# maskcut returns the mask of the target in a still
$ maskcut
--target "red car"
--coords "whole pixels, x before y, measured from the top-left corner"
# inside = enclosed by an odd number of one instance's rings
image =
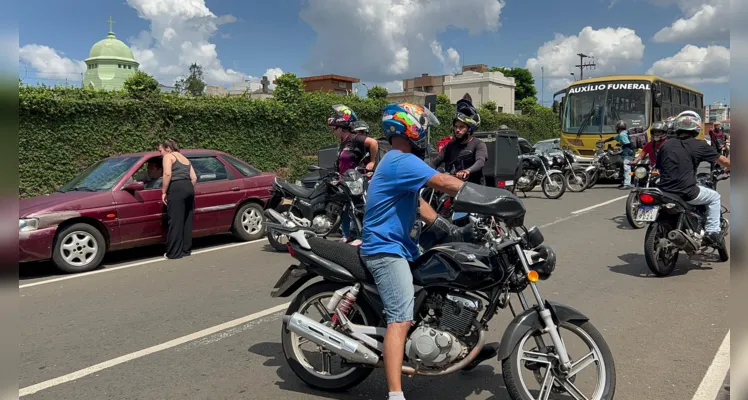
[[[23,262],[51,259],[60,270],[68,273],[89,271],[98,267],[107,251],[164,243],[166,238],[166,209],[161,199],[160,156],[158,152],[144,152],[110,157],[91,166],[53,194],[19,200],[19,260]],[[193,232],[194,237],[230,232],[240,240],[247,241],[259,239],[265,235],[263,207],[270,195],[270,190],[276,178],[274,174],[263,173],[245,162],[225,153],[209,150],[185,150],[181,152],[190,160],[198,178],[195,190],[195,205]]]

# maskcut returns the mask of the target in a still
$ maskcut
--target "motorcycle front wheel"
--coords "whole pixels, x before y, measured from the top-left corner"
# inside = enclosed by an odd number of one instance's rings
[[[646,222],[638,222],[634,219],[639,205],[638,192],[633,191],[630,192],[626,201],[626,217],[630,225],[635,229],[641,229],[646,226]]]
[[[651,272],[658,276],[666,276],[672,273],[677,263],[679,255],[679,249],[670,242],[667,237],[668,233],[674,229],[669,222],[662,221],[656,221],[650,224],[645,235],[644,250],[644,254],[647,265]]]
[[[588,176],[583,169],[575,169],[571,170],[567,170],[564,177],[565,179],[565,184],[568,190],[572,192],[582,192],[587,189],[588,180]]]
[[[597,170],[592,172],[589,175],[587,186],[586,188],[592,188],[597,182],[599,178],[599,173]]]
[[[569,354],[573,366],[568,373],[564,373],[559,366],[558,356],[552,346],[546,345],[545,351],[537,347],[536,337],[545,338],[544,343],[550,342],[550,337],[536,330],[527,332],[515,347],[509,357],[502,362],[502,370],[507,390],[512,400],[525,400],[548,399],[551,393],[568,393],[572,399],[608,400],[613,399],[616,386],[616,378],[615,365],[611,351],[599,331],[588,321],[571,321],[559,323],[559,335],[570,340],[572,335],[580,339],[588,348],[585,354]],[[587,371],[590,367],[594,368],[598,374],[594,389],[585,393],[579,387],[581,383],[576,381],[580,372]],[[541,387],[535,390],[529,388],[537,385]],[[528,345],[533,348],[527,350]]]
[[[284,325],[281,329],[281,337],[283,352],[289,367],[300,379],[313,388],[333,392],[344,391],[361,383],[373,372],[373,368],[342,367],[341,362],[341,357],[290,331]],[[297,295],[289,306],[286,316],[298,312],[323,324],[330,325],[332,315],[327,312],[325,306],[336,290],[342,289],[346,285],[322,281],[309,286]],[[370,326],[375,326],[376,322],[375,314],[368,305],[360,301],[355,302],[348,316],[353,323]],[[305,315],[310,311],[316,311],[311,315]]]
[[[542,190],[545,196],[550,199],[557,199],[561,197],[564,193],[566,189],[565,179],[563,175],[559,173],[553,173],[548,176],[544,177],[541,183]]]

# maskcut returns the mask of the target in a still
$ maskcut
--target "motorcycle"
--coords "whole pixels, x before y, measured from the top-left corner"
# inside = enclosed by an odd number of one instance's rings
[[[582,192],[586,189],[589,176],[587,174],[584,167],[576,165],[576,159],[574,154],[568,147],[557,149],[562,151],[562,155],[553,156],[551,160],[551,168],[561,170],[564,176],[564,181],[566,188],[572,192]]]
[[[531,153],[519,156],[522,167],[522,173],[517,182],[516,189],[520,191],[526,196],[526,192],[531,191],[539,182],[545,196],[550,199],[558,199],[564,194],[566,187],[564,176],[561,170],[552,168],[552,161],[548,155],[536,153]],[[558,190],[557,194],[552,194],[551,190]]]
[[[442,376],[462,370],[471,370],[483,361],[496,357],[502,362],[503,377],[511,399],[535,399],[527,385],[540,386],[540,398],[548,398],[550,392],[571,392],[577,398],[584,398],[574,384],[577,374],[592,364],[597,374],[595,392],[587,395],[591,399],[613,399],[616,377],[613,356],[603,337],[586,316],[569,306],[545,300],[538,289],[538,281],[549,279],[555,269],[555,254],[537,227],[524,228],[525,207],[517,197],[506,190],[467,183],[454,199],[453,210],[472,220],[482,237],[475,243],[445,243],[429,249],[411,264],[415,289],[413,324],[407,335],[402,373],[406,375]],[[282,322],[281,339],[286,362],[298,377],[313,388],[329,391],[345,390],[360,384],[377,368],[383,368],[383,338],[387,327],[382,303],[372,276],[361,260],[358,248],[318,238],[313,232],[298,226],[273,210],[266,210],[267,223],[289,236],[290,253],[299,263],[288,268],[275,285],[271,297],[289,297],[312,279],[320,276],[322,280],[304,288],[291,302]],[[499,343],[486,344],[489,323],[499,310],[508,307],[514,316]],[[590,350],[571,355],[565,344],[571,334],[580,337]],[[510,294],[515,294],[523,310],[516,314]],[[528,286],[537,305],[530,305],[525,295]],[[322,355],[306,353],[301,347],[311,342],[313,351]],[[316,310],[322,317],[306,317],[307,310]],[[340,364],[332,363],[334,355],[342,358]],[[321,366],[313,366],[311,360],[321,359]],[[333,371],[332,365],[340,365],[342,371]],[[522,378],[523,371],[532,377]]]
[[[306,227],[325,238],[339,229],[342,220],[341,215],[346,212],[355,225],[353,231],[359,234],[361,232],[368,180],[357,168],[346,171],[342,176],[336,172],[329,172],[312,188],[307,188],[286,182],[280,181],[274,182],[271,191],[271,197],[265,206],[265,210],[274,209],[299,225]],[[284,235],[268,227],[268,241],[273,248],[278,251],[287,251],[287,246],[282,242]],[[323,170],[318,166],[312,165],[307,168],[311,172],[317,172]]]
[[[639,193],[642,189],[646,189],[652,187],[656,187],[659,180],[659,171],[651,169],[648,157],[645,157],[636,164],[633,168],[633,172],[630,173],[632,177],[632,184],[634,187],[630,192],[626,201],[626,216],[627,220],[632,227],[636,229],[644,228],[648,223],[636,220],[635,215],[638,209],[639,203]]]
[[[448,217],[451,211],[451,198],[447,194],[441,193],[431,188],[426,187],[421,190],[421,197],[440,215]],[[464,169],[463,162],[471,157],[472,153],[468,150],[463,150],[458,153],[457,159],[447,164],[444,168],[444,173],[455,176],[457,171]]]
[[[599,178],[618,180],[622,180],[623,162],[622,151],[614,149],[610,144],[606,150],[603,150],[603,142],[596,142],[596,150],[593,158],[592,165],[588,166],[585,171],[588,175],[588,181],[587,188],[592,188],[597,182]]]
[[[714,246],[704,241],[707,207],[702,205],[696,206],[686,203],[679,195],[665,192],[657,188],[642,189],[638,196],[640,204],[636,212],[635,221],[639,222],[650,223],[645,235],[644,248],[645,259],[650,270],[657,276],[667,276],[674,270],[680,251],[684,251],[689,257],[699,254],[705,254],[710,249],[715,250]],[[716,190],[716,182],[729,178],[729,174],[721,174],[721,170],[708,173],[697,173],[697,183],[702,186]],[[723,216],[729,212],[726,207],[722,206],[720,218],[721,232],[724,237],[728,234],[729,221]],[[729,255],[726,248],[716,248],[721,263],[729,260]]]

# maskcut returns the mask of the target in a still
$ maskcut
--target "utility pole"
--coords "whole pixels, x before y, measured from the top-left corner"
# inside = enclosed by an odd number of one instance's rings
[[[580,80],[583,80],[583,72],[584,68],[589,68],[593,69],[596,65],[594,62],[585,64],[584,61],[585,58],[592,58],[582,53],[581,53],[576,54],[580,57],[580,64],[574,66],[579,68],[580,72]]]
[[[544,105],[544,66],[541,66],[541,105]]]

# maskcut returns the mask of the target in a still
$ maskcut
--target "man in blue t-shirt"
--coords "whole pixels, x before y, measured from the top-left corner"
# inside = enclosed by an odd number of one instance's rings
[[[382,126],[392,148],[382,158],[368,187],[367,198],[360,251],[367,268],[371,271],[384,306],[387,322],[387,331],[384,341],[384,366],[389,389],[389,399],[404,399],[401,384],[401,374],[406,336],[411,326],[414,310],[414,286],[409,263],[419,256],[418,242],[410,237],[418,216],[426,225],[419,238],[421,244],[425,249],[443,241],[463,241],[472,239],[474,233],[472,223],[460,229],[436,213],[418,194],[425,185],[454,197],[465,182],[449,175],[439,173],[422,160],[427,145],[426,134],[428,126],[438,124],[438,120],[427,110],[420,106],[408,103],[389,104],[384,111]]]
[[[623,159],[623,176],[624,180],[622,185],[618,187],[622,190],[629,190],[633,187],[631,183],[631,162],[634,158],[635,152],[634,148],[630,140],[626,122],[621,120],[616,123],[616,129],[617,135],[604,141],[604,142],[617,141],[622,147],[622,151],[621,155]]]

